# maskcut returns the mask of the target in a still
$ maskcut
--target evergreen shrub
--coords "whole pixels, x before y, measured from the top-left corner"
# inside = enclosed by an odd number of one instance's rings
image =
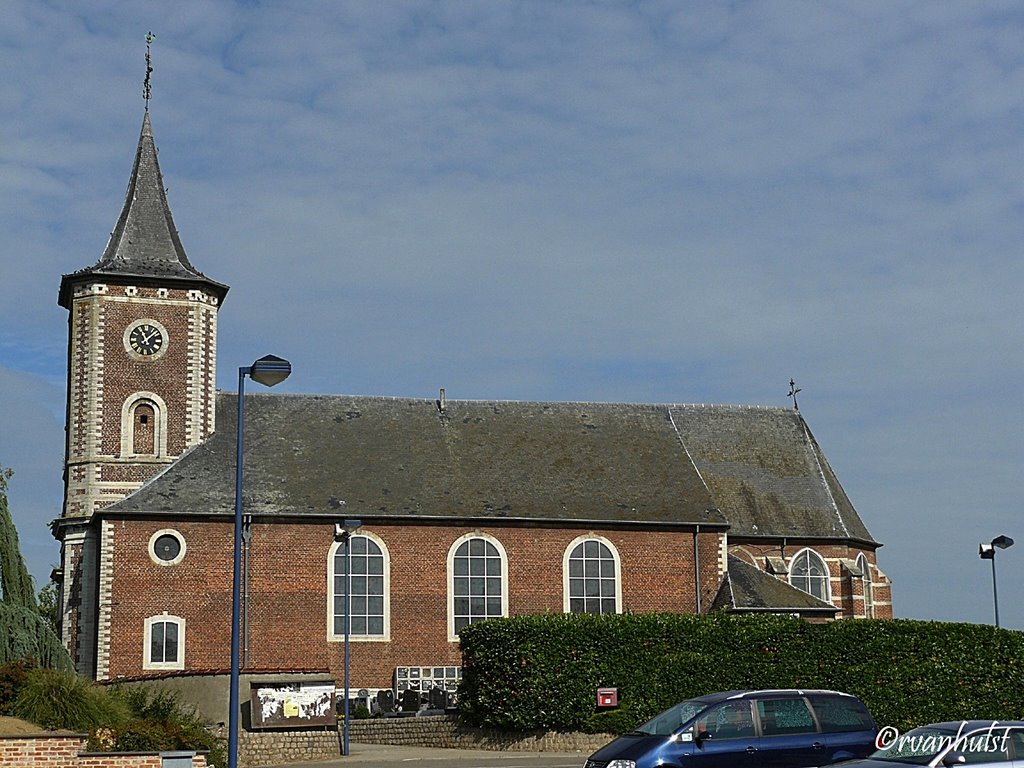
[[[461,712],[466,724],[520,731],[535,729],[619,733],[627,731],[678,701],[717,691],[775,688],[819,688],[845,691],[863,699],[879,724],[904,729],[929,722],[970,718],[1024,719],[1024,633],[980,625],[903,620],[843,620],[815,625],[791,616],[718,614],[702,616],[671,614],[584,615],[572,614],[523,616],[477,623],[460,630],[464,677],[459,690]],[[596,709],[596,688],[618,687],[619,707],[611,712]]]

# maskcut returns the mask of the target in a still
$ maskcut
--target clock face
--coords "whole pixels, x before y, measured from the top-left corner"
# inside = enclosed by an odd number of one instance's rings
[[[160,329],[149,323],[143,322],[132,328],[128,339],[130,347],[134,352],[142,356],[149,357],[160,351],[164,343],[163,335]]]

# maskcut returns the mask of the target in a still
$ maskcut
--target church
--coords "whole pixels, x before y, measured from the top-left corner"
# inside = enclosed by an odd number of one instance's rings
[[[468,624],[494,617],[567,612],[776,612],[822,621],[892,616],[890,583],[875,559],[878,548],[798,409],[790,408],[715,405],[451,400],[441,391],[405,398],[347,395],[278,395],[265,390],[246,395],[241,598],[241,668],[246,676],[306,675],[342,684],[346,617],[350,619],[351,687],[373,691],[454,687],[460,673],[459,631]],[[100,681],[185,677],[225,682],[230,663],[238,394],[216,391],[217,324],[229,287],[197,270],[183,248],[168,205],[147,104],[123,208],[99,261],[61,278],[58,302],[69,314],[64,510],[51,527],[61,546],[62,637],[80,673]]]

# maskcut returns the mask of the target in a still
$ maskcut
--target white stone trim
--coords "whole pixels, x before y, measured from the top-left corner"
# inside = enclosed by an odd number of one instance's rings
[[[186,380],[185,385],[186,406],[188,413],[185,428],[186,446],[191,447],[202,442],[212,433],[215,416],[216,386],[216,355],[217,311],[208,305],[195,302],[190,305],[188,321],[189,330]]]
[[[184,670],[186,631],[186,619],[182,617],[171,615],[166,611],[159,615],[149,617],[144,620],[143,645],[143,670]],[[153,624],[163,622],[176,624],[178,628],[178,654],[175,660],[168,662],[153,662],[151,656],[151,636]]]
[[[622,594],[621,561],[619,553],[614,544],[608,538],[592,533],[575,537],[563,551],[562,562],[563,613],[570,613],[569,559],[572,552],[577,546],[588,541],[596,541],[604,545],[611,553],[614,565],[615,597],[615,614],[622,614]]]
[[[152,405],[155,412],[156,422],[154,426],[154,457],[166,457],[168,452],[167,445],[168,423],[168,409],[164,400],[155,393],[147,391],[139,391],[129,396],[122,405],[121,421],[120,458],[133,458],[137,456],[134,450],[134,419],[135,411],[140,404],[146,403]]]
[[[508,617],[509,588],[508,567],[508,558],[505,548],[499,540],[488,533],[477,530],[459,537],[450,546],[446,559],[447,585],[447,625],[449,642],[458,642],[458,636],[455,631],[454,624],[454,555],[460,544],[473,539],[484,539],[498,550],[501,562],[501,576],[502,582],[501,617]]]
[[[793,573],[794,564],[801,555],[806,552],[812,553],[821,563],[825,570],[826,574],[824,581],[825,588],[827,593],[824,597],[824,602],[832,604],[832,596],[834,593],[832,582],[832,570],[827,559],[811,547],[803,547],[789,559],[789,566],[788,583],[798,589],[793,583],[794,574]]]
[[[384,606],[383,610],[384,626],[382,635],[363,635],[349,634],[349,640],[353,642],[386,642],[391,640],[390,628],[391,606],[390,594],[391,590],[391,582],[390,578],[391,560],[390,553],[384,541],[379,536],[361,528],[352,536],[363,536],[374,542],[381,550],[384,558],[383,577],[384,581],[383,592]],[[327,562],[327,584],[326,625],[328,642],[344,641],[344,634],[334,634],[334,600],[335,596],[334,583],[334,558],[344,542],[335,542],[329,550]]]
[[[127,324],[123,332],[122,340],[125,350],[130,358],[141,361],[150,361],[159,359],[163,357],[172,343],[172,339],[165,326],[157,320],[147,317],[141,317],[133,320]],[[163,340],[160,349],[150,355],[141,355],[131,348],[130,338],[132,331],[141,324],[151,325],[159,331]]]
[[[97,632],[96,667],[96,680],[104,680],[109,678],[111,630],[112,586],[114,574],[114,522],[103,519],[100,533]]]
[[[174,529],[167,528],[161,529],[152,534],[149,540],[147,549],[150,558],[156,565],[164,567],[178,565],[184,558],[187,551],[187,547],[186,540],[180,532]],[[176,539],[180,546],[180,550],[177,556],[171,560],[165,560],[159,557],[156,553],[155,546],[157,539],[165,535],[170,536]]]

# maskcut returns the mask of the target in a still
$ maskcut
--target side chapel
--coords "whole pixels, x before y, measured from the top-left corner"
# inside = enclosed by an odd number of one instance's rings
[[[622,403],[465,401],[444,398],[247,394],[243,560],[243,674],[307,673],[342,683],[345,545],[334,537],[338,522],[359,521],[351,539],[351,686],[373,690],[453,686],[460,670],[459,629],[486,618],[541,612],[781,612],[815,621],[892,615],[889,581],[877,565],[878,549],[802,416],[795,408]],[[230,667],[236,394],[216,391],[217,319],[229,288],[193,267],[178,236],[165,193],[147,105],[124,205],[102,257],[93,265],[61,277],[58,304],[69,312],[65,505],[52,530],[61,544],[62,634],[79,672],[101,681],[167,676],[225,676]]]

